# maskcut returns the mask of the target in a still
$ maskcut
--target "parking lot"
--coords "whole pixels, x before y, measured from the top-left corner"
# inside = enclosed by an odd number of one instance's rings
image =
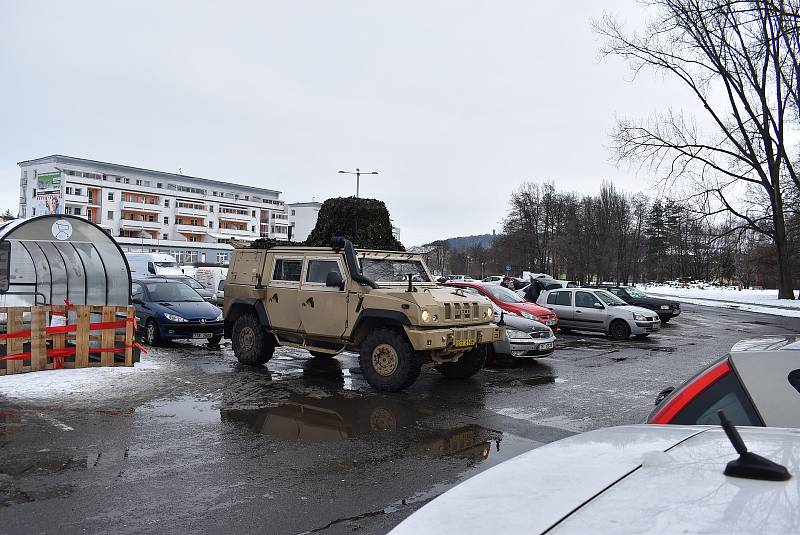
[[[376,393],[362,380],[354,354],[312,359],[303,351],[280,348],[265,368],[240,367],[226,340],[219,351],[188,343],[153,349],[136,368],[108,371],[96,382],[79,382],[48,390],[25,385],[19,377],[11,390],[0,385],[0,523],[4,533],[68,533],[91,532],[140,533],[228,532],[247,533],[383,533],[450,486],[526,450],[589,429],[644,421],[660,389],[679,383],[741,339],[766,334],[800,332],[800,319],[685,305],[683,314],[649,339],[616,342],[599,335],[561,335],[553,358],[495,365],[468,381],[448,381],[430,369],[410,388],[399,394]],[[101,370],[80,370],[85,375]]]

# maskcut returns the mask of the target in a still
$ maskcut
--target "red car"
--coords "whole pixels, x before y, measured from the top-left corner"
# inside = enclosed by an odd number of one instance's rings
[[[543,324],[551,327],[555,330],[559,321],[556,315],[553,311],[533,303],[530,303],[513,291],[498,284],[483,283],[478,281],[471,281],[469,282],[448,282],[443,285],[453,287],[468,288],[488,298],[503,310],[509,313],[515,314],[526,318],[538,321]]]

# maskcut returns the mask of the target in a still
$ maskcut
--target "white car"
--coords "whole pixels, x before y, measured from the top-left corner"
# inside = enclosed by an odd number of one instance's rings
[[[740,434],[750,451],[782,464],[792,476],[784,481],[750,479],[725,475],[726,464],[740,457],[720,426],[669,426],[637,425],[607,428],[576,435],[527,452],[475,476],[441,495],[399,524],[390,535],[608,534],[787,534],[800,532],[800,432],[777,428],[739,428]]]
[[[489,276],[481,280],[483,281],[480,282],[496,284],[500,284],[504,279],[504,277],[495,275],[496,276]]]
[[[661,322],[657,313],[648,309],[629,305],[608,291],[589,288],[564,288],[560,289],[542,291],[537,300],[538,304],[553,311],[559,319],[559,329],[563,331],[569,329],[604,332],[616,340],[626,340],[632,335],[643,337],[659,330]]]

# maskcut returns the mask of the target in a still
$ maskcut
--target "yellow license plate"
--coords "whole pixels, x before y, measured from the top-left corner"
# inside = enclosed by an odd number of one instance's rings
[[[475,338],[469,338],[465,339],[456,339],[454,342],[454,346],[457,347],[463,347],[472,346],[476,344],[476,342]]]

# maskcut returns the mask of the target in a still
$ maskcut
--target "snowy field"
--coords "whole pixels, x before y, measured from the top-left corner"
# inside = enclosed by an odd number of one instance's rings
[[[681,302],[723,308],[735,309],[773,315],[792,317],[800,317],[800,301],[794,300],[781,300],[777,298],[778,293],[776,289],[755,290],[751,289],[738,290],[731,288],[720,288],[708,286],[703,287],[699,286],[687,288],[681,288],[663,285],[639,285],[638,287],[650,295],[657,296],[671,297]]]

